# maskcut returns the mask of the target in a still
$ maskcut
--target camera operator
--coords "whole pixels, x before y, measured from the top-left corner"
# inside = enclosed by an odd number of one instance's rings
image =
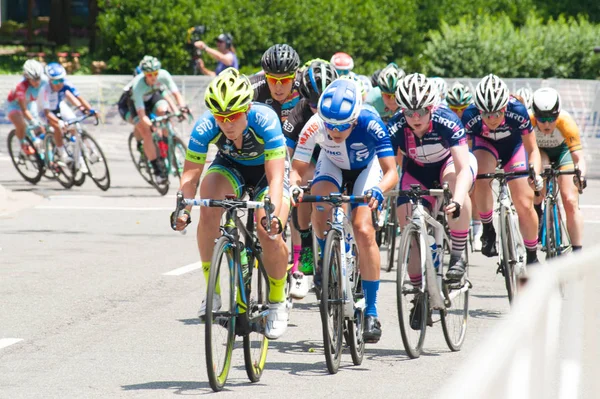
[[[195,41],[194,46],[198,49],[205,52],[217,61],[217,65],[214,72],[205,67],[204,62],[200,57],[197,61],[197,65],[204,75],[211,76],[216,76],[222,71],[229,67],[239,69],[239,63],[233,45],[233,38],[231,34],[227,33],[222,33],[217,38],[217,49],[210,48],[202,41]]]

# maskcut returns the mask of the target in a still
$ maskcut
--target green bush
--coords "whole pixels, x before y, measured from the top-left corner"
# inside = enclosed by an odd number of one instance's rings
[[[560,17],[556,20],[549,20],[545,25],[540,18],[530,16],[521,28],[516,28],[508,16],[493,17],[487,15],[474,19],[461,19],[459,23],[453,26],[443,23],[439,31],[430,32],[431,41],[427,43],[421,59],[420,68],[425,73],[438,76],[457,77],[467,76],[479,77],[492,72],[502,77],[569,78],[582,78],[593,79],[600,75],[600,57],[594,55],[593,48],[600,36],[600,25],[594,25],[584,18],[577,19]]]
[[[184,44],[188,27],[196,24],[199,19],[198,8],[193,0],[99,0],[99,7],[103,10],[98,17],[98,26],[101,33],[102,43],[99,56],[107,60],[108,71],[130,74],[145,54],[153,55],[160,59],[163,67],[175,74],[182,74],[189,71],[189,52],[185,49]]]

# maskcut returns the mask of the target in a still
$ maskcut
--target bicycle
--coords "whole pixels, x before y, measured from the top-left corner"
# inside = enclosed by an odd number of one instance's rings
[[[451,351],[459,351],[465,339],[468,319],[468,307],[469,291],[473,287],[468,278],[468,263],[465,262],[465,273],[459,281],[442,278],[449,267],[451,244],[446,228],[437,218],[449,202],[452,196],[447,184],[443,185],[441,189],[422,190],[416,183],[408,190],[401,190],[393,193],[399,196],[408,197],[412,206],[412,212],[409,223],[403,227],[400,237],[397,278],[397,301],[398,315],[403,345],[409,357],[413,359],[418,358],[422,352],[427,326],[433,326],[433,311],[438,310],[445,340]],[[409,265],[412,256],[418,256],[419,269],[422,282],[418,285],[412,283],[408,274]],[[432,216],[426,210],[422,201],[422,196],[431,196],[443,199]],[[412,309],[408,309],[410,303],[414,305]],[[431,238],[435,244],[430,243]]]
[[[350,349],[353,365],[360,365],[363,359],[365,342],[363,338],[365,301],[360,278],[359,254],[352,227],[352,223],[343,210],[344,204],[361,203],[368,202],[371,198],[370,194],[361,196],[345,195],[341,193],[333,193],[327,196],[307,195],[297,199],[299,192],[293,193],[296,203],[304,203],[325,202],[333,205],[328,223],[331,228],[326,232],[326,236],[321,271],[320,310],[322,324],[326,363],[329,373],[334,374],[338,372],[341,359],[343,336]],[[377,220],[375,210],[372,214],[372,220],[377,231]]]
[[[530,163],[528,171],[522,171],[506,172],[502,169],[498,167],[494,173],[477,174],[477,179],[493,179],[499,181],[499,189],[496,201],[495,212],[499,214],[498,223],[498,229],[500,232],[498,258],[498,266],[497,273],[501,273],[504,277],[509,301],[511,304],[519,288],[518,280],[525,278],[526,274],[526,251],[523,239],[520,231],[517,214],[511,197],[507,179],[510,177],[527,176],[531,179],[535,179],[535,172],[533,167]]]
[[[540,229],[540,242],[542,246],[542,250],[546,253],[546,260],[568,253],[572,252],[572,246],[571,242],[559,202],[559,197],[558,176],[563,175],[575,175],[573,180],[578,189],[580,195],[583,191],[579,184],[581,173],[577,166],[572,170],[560,170],[554,169],[551,165],[547,165],[541,175],[546,181],[546,195],[544,201],[544,209]]]
[[[104,191],[110,189],[110,174],[107,161],[103,151],[92,135],[82,128],[81,123],[88,118],[95,118],[94,127],[99,124],[98,114],[93,110],[90,112],[65,123],[66,127],[63,136],[65,150],[72,161],[66,164],[60,160],[53,134],[47,134],[44,139],[47,156],[45,160],[46,166],[51,171],[58,182],[67,189],[73,186],[80,186],[84,183],[86,175],[90,177],[97,187]]]
[[[206,297],[205,336],[206,363],[210,386],[216,392],[224,388],[231,365],[232,353],[236,335],[243,337],[245,367],[250,382],[259,382],[265,365],[268,347],[268,340],[264,334],[268,309],[269,282],[262,258],[262,251],[258,238],[254,232],[254,209],[262,208],[270,210],[272,205],[269,196],[265,196],[264,202],[237,200],[234,195],[229,195],[223,200],[201,199],[184,199],[182,194],[178,192],[175,212],[171,220],[171,227],[175,229],[175,217],[187,206],[219,207],[225,209],[225,221],[220,228],[222,234],[216,241],[212,258]],[[213,311],[213,297],[219,292],[224,310]],[[242,222],[239,212],[240,209],[248,209],[247,222]],[[245,251],[248,260],[247,267],[242,265],[242,255]],[[271,221],[270,212],[266,212],[266,224],[269,228]]]
[[[397,215],[397,196],[388,196],[385,203],[379,219],[379,225],[382,226],[380,232],[381,238],[379,239],[378,246],[383,247],[388,256],[385,268],[386,272],[390,272],[393,268],[395,260],[396,244],[400,230]]]
[[[27,124],[25,137],[21,140],[18,139],[15,129],[11,130],[7,139],[7,144],[8,150],[11,160],[17,171],[26,181],[32,184],[37,184],[44,175],[46,171],[44,159],[45,157],[45,152],[42,140],[45,136],[36,134],[39,129],[39,125],[31,124]],[[46,176],[51,178],[51,175]]]
[[[153,116],[150,118],[155,129],[152,135],[157,154],[157,156],[163,158],[167,175],[167,180],[163,183],[159,184],[156,182],[155,175],[152,165],[146,156],[142,147],[138,147],[138,143],[133,131],[128,138],[130,156],[136,168],[144,180],[151,185],[156,188],[161,195],[166,195],[169,189],[169,175],[180,178],[183,171],[185,159],[187,151],[187,146],[177,135],[170,120],[175,117],[179,118],[181,114],[167,113],[166,115],[160,116]],[[168,134],[163,138],[159,132],[167,130]],[[194,118],[188,113],[190,120]]]

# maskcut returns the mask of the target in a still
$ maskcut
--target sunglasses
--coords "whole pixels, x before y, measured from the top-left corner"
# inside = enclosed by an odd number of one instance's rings
[[[383,97],[384,96],[388,98],[393,99],[395,98],[395,93],[391,93],[385,92],[382,91],[381,93]]]
[[[481,116],[486,119],[494,119],[499,118],[503,115],[504,111],[505,110],[498,110],[500,111],[490,112],[481,112]]]
[[[295,78],[296,74],[295,72],[291,74],[281,77],[276,77],[272,75],[268,74],[264,74],[268,82],[272,84],[278,84],[285,85],[293,82]]]
[[[148,72],[144,72],[145,77],[146,76],[150,76],[154,77],[158,75],[159,71],[158,70],[156,71]]]
[[[412,110],[405,108],[401,109],[406,118],[407,117],[413,117],[413,118],[417,117],[421,118],[425,116],[430,112],[431,108],[432,107],[426,107],[424,108],[423,108]]]
[[[247,112],[248,108],[247,106],[246,108],[240,111],[232,112],[233,113],[224,114],[214,113],[213,115],[216,121],[222,123],[233,123],[240,119],[246,112]]]
[[[51,82],[53,85],[58,85],[64,83],[64,79],[55,79],[51,80]]]
[[[336,70],[338,74],[338,76],[342,76],[351,74],[350,73],[350,70]]]
[[[542,123],[552,123],[556,121],[557,120],[557,116],[543,117],[539,116],[539,117],[534,115],[536,119],[537,122]]]
[[[339,132],[341,132],[347,130],[353,126],[353,122],[351,122],[343,124],[333,124],[326,122],[324,122],[324,124],[325,128],[332,131],[335,130]]]
[[[318,103],[309,103],[309,107],[313,109],[317,109],[318,105]]]
[[[449,107],[452,111],[456,112],[457,111],[463,111],[467,108],[468,108],[470,104],[464,104],[466,105],[457,106],[449,105]]]

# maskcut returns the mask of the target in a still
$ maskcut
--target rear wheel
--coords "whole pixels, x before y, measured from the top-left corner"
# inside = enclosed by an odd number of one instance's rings
[[[90,176],[94,182],[101,190],[105,191],[109,189],[111,181],[110,180],[110,174],[106,158],[101,148],[94,138],[84,130],[81,135],[82,141],[82,149],[85,162]]]
[[[322,289],[320,303],[320,309],[323,331],[324,349],[327,367],[329,372],[333,374],[337,373],[341,360],[344,325],[343,300],[341,266],[341,254],[340,247],[341,237],[339,232],[335,230],[330,230],[327,235],[323,259],[322,276]]]
[[[23,144],[16,135],[16,131],[14,129],[9,133],[7,141],[8,151],[12,162],[18,172],[24,179],[30,183],[35,184],[40,181],[45,169],[44,162],[40,156],[32,141],[29,137],[25,137]]]
[[[71,188],[74,184],[74,178],[73,161],[71,158],[71,163],[67,165],[62,161],[55,143],[54,135],[50,134],[45,136],[46,160],[46,165],[53,173],[55,178],[59,183],[59,184],[65,188]]]
[[[425,337],[429,303],[424,286],[425,282],[423,272],[425,268],[425,259],[422,259],[421,253],[426,254],[424,243],[416,226],[409,224],[402,231],[400,242],[397,276],[397,301],[398,315],[403,345],[409,357],[414,359],[420,357]],[[413,265],[417,264],[419,268],[418,273],[421,273],[422,283],[417,286],[411,282],[409,274],[409,263]]]
[[[398,228],[399,226],[397,218],[397,214],[396,201],[395,197],[390,197],[389,199],[391,202],[390,211],[388,215],[388,219],[385,228],[387,229],[386,232],[387,239],[386,241],[388,260],[386,271],[389,272],[393,269],[395,261],[397,239],[398,237]]]
[[[141,152],[138,148],[138,143],[133,132],[129,135],[128,142],[129,152],[134,165],[144,180],[148,183],[152,185],[152,177],[150,167],[144,152],[142,148]]]
[[[169,162],[168,169],[171,174],[176,177],[180,178],[183,172],[185,160],[187,152],[187,147],[183,141],[177,136],[173,136],[173,142],[174,146],[173,151],[169,151]]]

